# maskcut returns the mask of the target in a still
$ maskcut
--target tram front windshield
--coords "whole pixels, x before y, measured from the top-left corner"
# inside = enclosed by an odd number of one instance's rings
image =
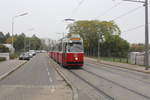
[[[83,46],[81,42],[74,42],[72,43],[68,43],[67,51],[70,52],[83,52]]]

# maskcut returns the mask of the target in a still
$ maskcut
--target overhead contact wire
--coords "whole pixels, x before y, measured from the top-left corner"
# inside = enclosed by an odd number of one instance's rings
[[[71,15],[70,18],[72,18],[74,14],[78,11],[79,7],[82,5],[85,0],[81,0],[80,2],[77,1],[78,3],[77,7],[74,9],[73,10]]]
[[[140,7],[137,7],[121,15],[113,19],[114,20],[116,20],[128,15],[140,9],[141,7],[142,9],[142,6],[138,6]]]
[[[108,9],[98,16],[96,18],[97,20],[100,16],[101,17],[105,15],[112,10],[122,4],[122,2],[120,2],[116,4],[115,5]]]
[[[127,30],[122,32],[123,33],[128,32],[141,28],[145,26],[146,25],[140,25],[138,26],[137,26],[133,28],[131,28]],[[149,22],[149,24],[150,24],[150,23]]]

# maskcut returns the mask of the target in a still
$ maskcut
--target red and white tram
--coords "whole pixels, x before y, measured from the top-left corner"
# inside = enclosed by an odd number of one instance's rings
[[[49,56],[57,62],[62,65],[65,66],[74,67],[72,66],[76,67],[80,67],[83,66],[84,62],[84,57],[83,42],[82,37],[81,39],[79,35],[71,35],[73,36],[62,38],[64,39],[60,39],[53,47],[53,50],[49,52]]]

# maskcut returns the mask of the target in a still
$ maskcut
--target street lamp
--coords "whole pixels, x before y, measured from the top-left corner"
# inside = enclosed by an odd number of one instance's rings
[[[12,16],[12,47],[14,47],[14,41],[13,37],[14,33],[14,22],[15,18],[16,18],[27,15],[29,13],[22,13],[22,14],[14,16],[13,18]]]
[[[64,19],[64,21],[73,21],[74,23],[75,19],[67,18],[68,19]]]

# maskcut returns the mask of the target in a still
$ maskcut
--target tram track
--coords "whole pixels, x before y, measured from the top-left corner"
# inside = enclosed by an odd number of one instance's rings
[[[97,67],[94,65],[89,63],[85,63],[85,64],[88,67],[88,66],[92,66],[92,68],[94,68],[94,69],[103,70],[110,73],[109,73],[116,74],[116,75],[119,75],[121,76],[124,77],[125,75],[124,75],[118,72],[115,72],[117,70],[121,71],[121,72],[128,73],[127,71],[124,71],[120,69],[117,69],[117,68],[107,67],[108,69],[106,69],[106,67],[104,67],[104,65],[101,64],[102,66],[101,67]],[[149,81],[146,81],[141,79],[139,79],[127,74],[126,74],[126,77],[131,78],[131,79],[134,79],[138,81],[142,81],[143,83],[150,85],[150,82]],[[112,71],[112,69],[115,71]],[[99,66],[98,64],[97,66]],[[129,73],[131,74],[130,72]],[[132,74],[133,75],[133,73]],[[110,70],[109,70],[110,69]],[[144,76],[143,77],[144,77]]]
[[[116,82],[106,78],[95,73],[91,71],[87,70],[83,68],[82,70],[90,74],[95,76],[108,82],[118,86],[131,92],[143,97],[146,99],[150,100],[150,97],[136,91],[126,87]],[[79,75],[78,74],[78,76],[79,76]]]
[[[105,67],[109,68],[123,72],[127,72],[131,74],[137,75],[138,76],[145,77],[145,76],[141,74],[147,74],[145,73],[140,74],[142,73],[140,73],[136,71],[123,68],[117,67],[115,65],[111,65],[102,63],[98,63],[95,61],[96,62],[91,61],[87,61],[84,63],[88,64],[86,63],[91,64],[98,65],[96,66],[103,65],[100,67]]]
[[[97,87],[87,80],[85,79],[75,72],[71,70],[68,71],[73,74],[73,75],[77,77],[81,80],[86,83],[90,86],[96,90],[101,94],[105,96],[108,100],[115,100],[114,97],[111,96],[102,90]]]

